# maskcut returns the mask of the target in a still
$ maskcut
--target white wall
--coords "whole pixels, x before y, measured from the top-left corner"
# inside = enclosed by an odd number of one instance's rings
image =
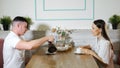
[[[91,23],[92,25],[93,20],[97,19],[101,18],[99,19],[103,19],[107,22],[108,22],[108,18],[114,14],[119,14],[120,16],[120,6],[119,8],[120,4],[119,5],[120,1],[120,0],[93,0],[95,1],[94,8],[94,19],[90,20],[36,20],[35,15],[35,0],[0,0],[0,17],[2,17],[4,15],[11,16],[12,18],[12,19],[16,16],[20,15],[21,16],[27,16],[31,17],[34,22],[34,23],[31,27],[32,30],[37,29],[38,25],[42,24],[46,24],[44,25],[51,27],[61,26],[62,28],[71,29],[90,29],[91,27]],[[57,14],[57,12],[55,13],[54,11],[54,14]],[[84,16],[83,14],[81,17]],[[38,1],[40,0],[36,0]],[[85,0],[87,1],[89,0]],[[88,7],[87,9],[89,9]]]

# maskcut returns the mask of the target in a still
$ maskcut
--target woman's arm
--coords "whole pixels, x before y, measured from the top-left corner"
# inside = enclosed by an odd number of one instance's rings
[[[106,66],[107,66],[107,64],[103,62],[102,58],[101,58],[93,51],[88,49],[82,48],[81,51],[82,49],[83,53],[92,55],[93,56]]]

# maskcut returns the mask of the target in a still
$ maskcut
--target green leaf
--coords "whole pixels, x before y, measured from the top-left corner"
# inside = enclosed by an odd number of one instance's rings
[[[119,24],[120,22],[120,16],[118,15],[114,15],[109,18],[109,22],[112,24]]]

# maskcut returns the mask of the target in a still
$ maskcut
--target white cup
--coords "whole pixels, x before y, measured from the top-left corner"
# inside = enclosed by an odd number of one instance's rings
[[[76,52],[75,50],[76,53],[81,53],[81,48],[76,48]]]

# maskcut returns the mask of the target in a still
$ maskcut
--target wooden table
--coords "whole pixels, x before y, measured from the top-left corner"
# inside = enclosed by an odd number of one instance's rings
[[[36,52],[32,57],[28,64],[27,63],[26,68],[98,68],[97,64],[94,59],[91,55],[78,55],[74,54],[74,48],[69,49],[68,51],[62,52],[58,52],[54,55],[47,55],[44,53],[48,50],[46,48],[48,47],[42,47],[37,51]]]

